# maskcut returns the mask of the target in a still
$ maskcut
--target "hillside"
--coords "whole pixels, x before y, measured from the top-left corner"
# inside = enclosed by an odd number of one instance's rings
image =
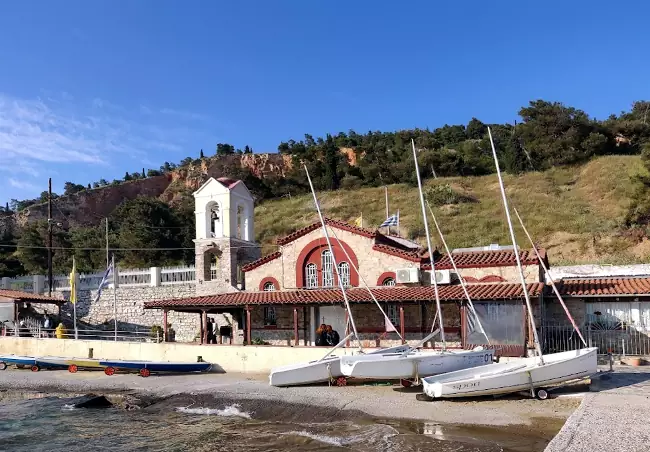
[[[531,172],[520,176],[504,175],[504,182],[513,207],[517,207],[535,241],[547,248],[553,265],[583,263],[645,263],[650,255],[650,242],[646,240],[639,241],[627,236],[621,226],[635,187],[632,177],[643,171],[640,158],[636,156],[607,156],[597,158],[584,165],[559,167],[542,172]],[[427,189],[448,184],[458,193],[464,194],[475,201],[442,205],[434,209],[450,248],[485,245],[491,243],[509,244],[508,232],[500,199],[498,183],[495,174],[477,177],[452,177],[429,180],[424,184]],[[265,201],[256,208],[255,217],[258,240],[265,246],[264,252],[271,252],[276,237],[317,220],[310,194],[285,199]],[[384,188],[362,188],[318,193],[325,216],[352,221],[362,213],[365,227],[376,227],[385,218]],[[404,184],[388,186],[391,213],[400,209],[400,231],[402,235],[422,242],[424,233],[416,189]],[[518,237],[520,246],[527,246],[525,237],[520,230]]]

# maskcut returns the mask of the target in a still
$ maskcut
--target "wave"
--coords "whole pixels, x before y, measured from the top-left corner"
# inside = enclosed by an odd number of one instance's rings
[[[222,409],[202,407],[201,408],[181,407],[177,407],[175,411],[188,414],[215,415],[225,417],[239,417],[249,419],[251,419],[251,414],[240,410],[240,405],[234,404],[226,407]]]
[[[398,431],[390,426],[381,424],[364,428],[361,431],[346,437],[342,436],[333,436],[325,434],[316,433],[304,430],[281,433],[281,435],[291,435],[305,437],[322,443],[340,447],[349,446],[360,443],[367,445],[371,444],[375,445],[376,450],[383,450],[390,449],[392,442],[392,438],[398,435]]]

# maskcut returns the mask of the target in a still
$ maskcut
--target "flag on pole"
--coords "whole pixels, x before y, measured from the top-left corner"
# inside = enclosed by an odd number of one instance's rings
[[[361,214],[361,216],[356,219],[355,218],[354,225],[357,227],[362,228],[363,226],[363,217]]]
[[[94,302],[98,301],[101,295],[102,289],[109,285],[109,278],[111,275],[113,271],[113,260],[112,260],[105,272],[99,286]]]
[[[72,270],[70,274],[70,302],[74,304],[75,303],[77,298],[76,293],[76,265],[75,260],[73,255],[73,265]]]
[[[397,214],[394,214],[390,216],[378,227],[383,227],[398,226],[398,218],[399,218]]]

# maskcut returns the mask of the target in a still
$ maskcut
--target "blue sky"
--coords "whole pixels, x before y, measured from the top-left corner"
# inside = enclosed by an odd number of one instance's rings
[[[650,3],[619,1],[614,4],[603,1],[542,2],[418,1],[409,2],[357,0],[233,1],[38,1],[1,3],[0,8],[0,201],[33,197],[47,188],[47,178],[52,176],[55,190],[60,192],[65,181],[86,184],[102,178],[110,180],[145,168],[157,168],[165,161],[177,162],[187,156],[197,157],[200,149],[211,155],[217,142],[252,146],[256,152],[275,152],[280,141],[353,129],[359,132],[420,127],[434,128],[447,123],[466,123],[473,115],[486,122],[514,121],[519,108],[532,99],[556,100],[581,108],[599,118],[628,108],[634,100],[650,98],[647,20],[650,15]]]

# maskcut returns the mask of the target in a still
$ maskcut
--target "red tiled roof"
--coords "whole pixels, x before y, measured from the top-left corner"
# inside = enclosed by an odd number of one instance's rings
[[[377,235],[377,231],[365,228],[356,227],[345,222],[326,218],[324,220],[326,225],[340,229],[349,232],[364,236],[364,237],[373,238]],[[305,235],[322,227],[320,220],[310,225],[295,231],[283,237],[277,239],[276,242],[279,245],[285,245]]]
[[[411,252],[407,251],[391,246],[383,244],[375,244],[372,249],[380,252],[398,257],[414,262],[420,262],[422,257],[416,252]]]
[[[4,297],[22,301],[44,302],[55,303],[63,303],[66,301],[59,299],[53,298],[43,295],[37,294],[21,291],[2,289],[0,289],[0,297]]]
[[[565,279],[556,283],[561,295],[576,296],[596,296],[619,295],[650,295],[650,278],[618,277],[620,278],[602,278],[580,279]]]
[[[323,289],[265,292],[239,292],[198,297],[164,300],[145,302],[145,308],[183,307],[187,308],[211,306],[234,306],[272,304],[308,304],[343,303],[342,293],[338,288]],[[377,300],[387,302],[404,301],[408,302],[429,301],[434,300],[434,290],[432,286],[396,286],[394,287],[380,287],[371,289]],[[523,297],[523,292],[520,284],[502,283],[500,284],[479,284],[467,286],[472,300],[493,300],[518,299]],[[461,286],[457,285],[439,286],[439,296],[442,301],[455,301],[464,299],[464,294]],[[351,302],[361,303],[372,302],[372,299],[365,288],[351,288],[345,292]],[[540,294],[543,288],[543,283],[535,283],[527,285],[531,296],[536,296]]]
[[[454,262],[458,268],[477,268],[507,266],[516,266],[516,260],[513,250],[496,250],[494,251],[480,251],[456,253],[453,254]],[[538,265],[538,260],[533,250],[520,250],[520,257],[522,265]],[[448,255],[445,255],[435,262],[435,266],[437,270],[446,269],[454,269]],[[426,262],[422,264],[422,269],[431,269],[431,267],[428,256],[425,256]],[[544,258],[545,254],[545,250],[539,249],[540,255]]]
[[[231,188],[239,182],[241,181],[239,180],[226,177],[221,177],[216,180],[226,187],[230,189]]]
[[[252,270],[262,265],[280,257],[282,255],[280,251],[276,251],[260,258],[260,259],[254,261],[242,267],[242,271],[245,272]]]

